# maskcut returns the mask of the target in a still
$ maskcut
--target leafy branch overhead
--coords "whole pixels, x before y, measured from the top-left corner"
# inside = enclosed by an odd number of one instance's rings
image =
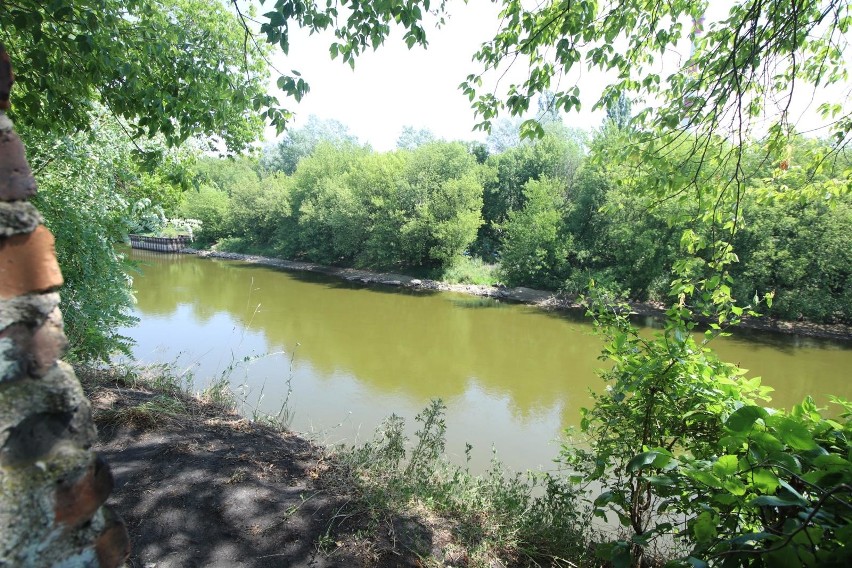
[[[432,9],[429,1],[329,2],[325,3],[279,0],[260,19],[242,9],[242,3],[234,0],[229,4],[194,0],[18,0],[0,4],[0,36],[20,70],[19,85],[12,114],[29,126],[45,131],[70,133],[90,128],[92,104],[99,103],[127,124],[127,133],[134,138],[162,134],[169,145],[176,145],[195,135],[220,137],[232,151],[242,149],[260,135],[264,119],[281,131],[292,114],[279,106],[279,101],[267,93],[268,55],[275,46],[288,53],[291,24],[317,32],[333,29],[335,39],[330,46],[330,55],[354,66],[355,58],[369,48],[376,49],[386,40],[394,23],[404,29],[403,39],[409,47],[427,44],[424,18],[431,12],[439,23],[444,3]],[[298,101],[310,89],[297,71],[279,76],[277,86]]]
[[[838,0],[747,0],[735,3],[727,15],[705,23],[709,2],[632,0],[607,2],[549,0],[532,8],[518,0],[504,1],[501,30],[475,54],[474,59],[483,65],[483,73],[471,74],[461,86],[482,119],[480,127],[487,128],[501,110],[518,116],[528,110],[532,99],[545,90],[554,90],[554,106],[566,111],[580,108],[579,68],[603,70],[607,78],[595,108],[609,108],[625,95],[648,105],[636,116],[636,125],[672,129],[687,126],[707,134],[733,132],[745,134],[751,122],[762,116],[769,101],[777,106],[777,125],[787,128],[790,118],[790,102],[796,89],[808,84],[813,90],[847,80],[844,52],[851,20],[849,3]],[[518,62],[529,64],[529,71],[509,85],[504,99],[482,89],[487,73],[499,71]],[[825,116],[834,117],[833,132],[838,146],[847,143],[852,123],[850,111],[834,104],[820,108]]]
[[[260,53],[243,50],[243,33],[225,6],[198,0],[19,0],[0,4],[0,40],[6,43],[18,71],[19,87],[13,102],[13,118],[33,129],[56,134],[89,130],[93,121],[93,105],[99,103],[124,122],[127,133],[134,138],[162,134],[169,145],[175,145],[194,135],[218,136],[235,150],[256,139],[262,128],[262,121],[250,111],[251,106],[269,106],[276,102],[266,94],[266,69]]]
[[[440,25],[443,21],[445,0],[434,6],[430,0],[381,0],[374,2],[360,2],[356,0],[329,1],[324,3],[296,0],[277,0],[271,10],[263,14],[263,20],[254,20],[243,15],[236,0],[231,1],[242,21],[248,37],[252,28],[251,23],[258,24],[260,33],[268,43],[280,48],[287,55],[290,48],[290,26],[294,24],[313,33],[332,30],[334,39],[329,46],[329,54],[332,59],[340,59],[354,68],[356,58],[369,49],[378,49],[390,35],[393,24],[403,29],[402,39],[410,49],[416,45],[427,46],[426,22],[431,18],[429,25]],[[286,94],[299,102],[311,88],[296,69],[287,74],[281,74],[276,85]],[[284,124],[278,123],[279,134]],[[267,4],[262,0],[261,5]]]

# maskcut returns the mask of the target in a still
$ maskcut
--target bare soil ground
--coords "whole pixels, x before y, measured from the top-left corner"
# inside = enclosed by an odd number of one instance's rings
[[[189,397],[182,397],[183,411],[174,414],[151,410],[160,407],[163,395],[83,378],[83,383],[92,402],[100,439],[95,448],[110,463],[116,482],[110,502],[126,521],[132,542],[132,555],[127,565],[134,568],[203,567],[295,567],[366,566],[397,567],[447,564],[441,560],[442,532],[417,517],[392,519],[385,527],[375,527],[349,507],[352,497],[324,482],[324,472],[328,469],[323,450],[297,435],[278,432]]]

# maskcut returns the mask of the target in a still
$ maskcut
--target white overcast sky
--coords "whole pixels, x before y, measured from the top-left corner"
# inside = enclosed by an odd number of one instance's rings
[[[484,41],[491,39],[499,28],[499,5],[487,0],[470,0],[466,5],[459,0],[449,0],[449,15],[443,28],[428,30],[429,45],[427,49],[417,46],[408,51],[397,31],[375,52],[370,51],[359,57],[353,70],[339,59],[331,60],[327,49],[332,40],[331,34],[311,36],[299,28],[292,28],[289,57],[276,50],[271,62],[282,72],[297,69],[312,88],[300,103],[284,97],[274,84],[278,74],[273,70],[270,92],[279,96],[283,106],[298,113],[291,126],[300,127],[312,113],[323,119],[336,119],[349,127],[350,132],[379,151],[392,150],[404,125],[429,129],[438,137],[450,140],[484,140],[484,134],[472,130],[477,121],[469,102],[458,87],[467,75],[480,70],[480,64],[472,62],[472,56]],[[599,127],[604,112],[591,110],[606,82],[603,73],[585,70],[572,79],[580,85],[582,109],[562,117],[569,126],[586,129]],[[793,117],[808,125],[817,120],[814,110],[820,101],[806,97]],[[725,1],[711,4],[706,14],[709,21],[724,17],[730,4]],[[848,92],[848,85],[821,93],[816,99],[842,100]],[[677,62],[688,56],[689,46],[687,41],[672,57]],[[519,80],[524,69],[517,68],[501,81],[506,87],[511,79]],[[275,132],[268,128],[267,139],[274,139]]]
[[[483,140],[484,134],[472,130],[477,121],[467,99],[457,86],[480,67],[471,58],[485,40],[492,39],[499,25],[498,6],[486,0],[471,0],[467,6],[457,1],[450,6],[451,14],[443,28],[428,30],[429,49],[417,46],[409,51],[395,32],[378,51],[365,53],[357,60],[354,71],[339,59],[331,61],[328,50],[331,36],[310,36],[301,29],[293,29],[289,57],[278,52],[271,61],[281,71],[299,70],[312,89],[300,103],[285,99],[282,92],[273,87],[283,106],[297,113],[293,126],[300,127],[310,114],[341,121],[350,128],[350,132],[379,151],[392,150],[404,125],[429,129],[438,137],[450,140]],[[604,113],[591,113],[593,85],[585,85],[590,94],[582,112],[564,118],[573,126],[591,129],[600,125]]]

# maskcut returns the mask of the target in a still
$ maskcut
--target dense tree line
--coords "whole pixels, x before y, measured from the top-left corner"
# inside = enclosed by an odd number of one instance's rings
[[[305,259],[323,263],[387,268],[402,267],[432,267],[448,264],[472,242],[481,223],[483,170],[463,144],[434,142],[415,149],[378,154],[352,144],[320,143],[310,155],[302,159],[291,176],[278,172],[266,175],[247,160],[202,162],[200,167],[205,181],[197,193],[188,192],[180,214],[203,220],[202,238],[208,242],[223,238],[238,239],[236,245],[289,258]]]
[[[627,143],[631,133],[612,118],[591,137],[551,121],[540,139],[521,143],[519,138],[501,152],[482,157],[474,145],[428,140],[383,154],[362,146],[338,123],[314,119],[265,151],[259,159],[203,159],[199,165],[199,189],[185,193],[179,215],[203,220],[202,245],[217,242],[233,250],[262,252],[287,258],[378,269],[424,269],[438,276],[463,255],[476,256],[497,267],[495,277],[505,284],[583,293],[591,280],[621,297],[643,301],[662,301],[668,295],[674,263],[683,256],[681,238],[685,228],[709,239],[718,228],[712,219],[701,220],[682,203],[658,198],[641,188],[655,172],[628,163],[607,161],[607,150]],[[749,155],[748,193],[741,201],[734,251],[741,260],[732,266],[734,296],[745,302],[772,290],[777,298],[769,313],[780,318],[852,322],[852,253],[844,227],[850,227],[850,200],[844,196],[821,201],[798,198],[796,191],[805,184],[839,184],[847,164],[837,159],[815,174],[788,160],[784,170],[761,159],[761,148],[756,143]],[[821,145],[815,141],[799,138],[789,151],[792,155]],[[729,174],[724,168],[701,184],[717,184]]]

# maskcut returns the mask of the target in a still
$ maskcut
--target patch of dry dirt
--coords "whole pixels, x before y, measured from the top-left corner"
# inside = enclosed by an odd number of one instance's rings
[[[110,502],[126,521],[132,542],[132,554],[127,566],[140,568],[197,567],[289,567],[422,566],[421,559],[430,556],[441,538],[417,517],[393,519],[386,531],[369,525],[367,520],[349,510],[350,496],[329,491],[320,480],[324,467],[322,450],[299,436],[275,431],[189,398],[184,400],[188,414],[172,415],[134,411],[157,399],[154,393],[108,384],[88,388],[100,437],[95,449],[110,463],[116,482]]]

